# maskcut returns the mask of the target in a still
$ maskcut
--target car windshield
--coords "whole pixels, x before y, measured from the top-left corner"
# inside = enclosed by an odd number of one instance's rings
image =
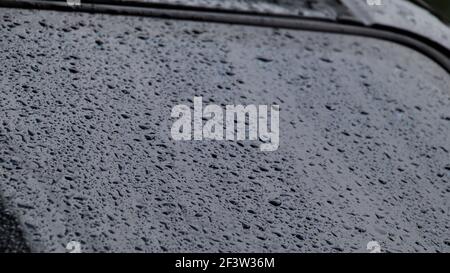
[[[79,3],[112,4],[116,5],[149,6],[175,7],[214,9],[224,11],[233,11],[295,16],[333,20],[343,19],[347,20],[352,17],[352,11],[348,10],[348,6],[357,5],[364,5],[376,8],[391,6],[400,1],[388,0],[35,0],[31,2],[45,1],[46,2],[66,2],[75,5]],[[415,5],[427,10],[440,20],[447,24],[450,24],[450,1],[442,0],[402,0],[402,1],[414,3]],[[24,2],[24,0],[4,0],[8,2]]]
[[[450,24],[450,1],[444,0],[426,0],[422,1],[411,1],[429,10],[435,14],[436,15],[440,17],[440,19],[444,21],[445,23]]]

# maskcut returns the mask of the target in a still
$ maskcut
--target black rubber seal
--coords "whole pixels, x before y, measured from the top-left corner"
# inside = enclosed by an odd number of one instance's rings
[[[0,253],[27,253],[31,251],[24,237],[20,224],[16,218],[15,214],[5,208],[5,204],[0,195]]]

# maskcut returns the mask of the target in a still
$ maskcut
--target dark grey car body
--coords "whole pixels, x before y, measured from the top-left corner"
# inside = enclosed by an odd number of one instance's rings
[[[391,41],[346,34],[121,15],[1,8],[0,69],[0,193],[6,215],[14,215],[27,249],[38,252],[64,251],[69,241],[79,241],[84,252],[113,251],[192,252],[298,252],[365,251],[368,241],[379,241],[383,252],[448,252],[450,248],[449,216],[450,194],[450,82],[448,71],[423,53]],[[253,141],[175,141],[170,137],[171,109],[176,104],[192,104],[193,96],[202,96],[206,104],[280,104],[280,148],[273,152],[261,152]],[[447,35],[429,38],[447,48]],[[440,25],[435,32],[446,31]]]

